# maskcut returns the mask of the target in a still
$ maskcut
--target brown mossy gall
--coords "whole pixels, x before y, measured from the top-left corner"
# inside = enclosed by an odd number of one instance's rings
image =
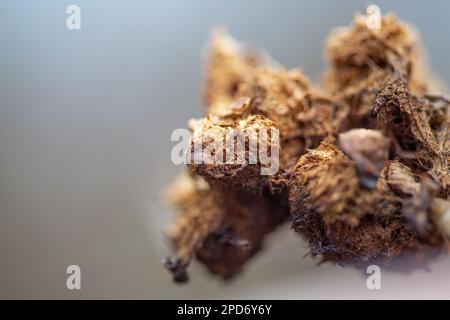
[[[186,270],[192,259],[199,261],[213,274],[227,280],[239,273],[253,256],[262,249],[264,240],[275,228],[291,218],[293,232],[299,233],[308,244],[312,255],[319,255],[323,260],[360,267],[374,263],[387,265],[409,256],[405,266],[412,268],[427,262],[430,256],[449,252],[450,222],[450,99],[436,90],[435,80],[429,75],[418,35],[407,25],[391,14],[384,17],[357,15],[349,26],[334,31],[326,42],[326,52],[330,67],[326,71],[321,87],[315,85],[298,69],[289,70],[270,59],[262,51],[252,50],[236,41],[223,31],[214,32],[206,65],[206,82],[204,91],[205,113],[202,118],[188,122],[191,130],[188,170],[169,192],[170,201],[177,211],[174,223],[168,228],[167,236],[174,248],[174,258],[164,259],[164,265],[178,282],[188,281]],[[272,156],[276,153],[277,171],[266,175],[261,172],[268,166],[253,154],[250,141],[262,131],[279,133],[270,135],[268,147]],[[241,154],[224,141],[228,130],[246,133]],[[241,155],[244,161],[233,163],[224,161],[227,155],[236,160]],[[201,162],[210,158],[220,161]]]
[[[166,230],[166,234],[175,248],[176,253],[175,258],[167,258],[163,261],[165,266],[173,275],[174,281],[182,283],[188,280],[187,268],[194,257],[208,268],[210,272],[219,276],[224,279],[229,279],[239,272],[244,264],[261,249],[264,237],[287,219],[289,213],[286,205],[274,198],[270,197],[250,195],[245,193],[224,189],[220,186],[211,185],[201,178],[195,178],[186,173],[179,177],[168,193],[171,202],[176,205],[178,212],[175,223]]]
[[[407,251],[413,252],[427,247],[442,246],[447,243],[439,232],[428,222],[429,204],[432,197],[431,190],[416,182],[409,168],[396,161],[387,162],[376,181],[375,187],[368,189],[358,174],[358,161],[352,161],[334,145],[324,141],[317,149],[309,152],[300,158],[291,176],[289,200],[294,229],[305,237],[310,244],[313,255],[322,254],[324,258],[346,264],[350,263],[360,265],[370,262],[387,264],[394,258]]]

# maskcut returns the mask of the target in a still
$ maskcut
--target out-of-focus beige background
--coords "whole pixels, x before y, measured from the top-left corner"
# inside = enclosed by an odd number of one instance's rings
[[[326,265],[316,266],[316,261],[304,257],[306,244],[285,226],[268,237],[266,250],[249,263],[241,276],[226,284],[208,275],[197,263],[191,269],[191,284],[181,287],[174,285],[159,263],[169,252],[160,230],[171,221],[173,212],[160,204],[161,190],[183,169],[172,164],[170,158],[172,129],[184,127],[190,117],[201,115],[202,58],[209,32],[215,25],[223,25],[237,38],[266,49],[274,58],[289,67],[301,66],[310,77],[317,80],[326,65],[323,56],[323,42],[332,27],[348,24],[353,14],[365,8],[367,1],[346,0],[294,1],[221,0],[109,1],[104,0],[40,1],[3,0],[0,6],[0,298],[7,298],[385,298],[450,298],[450,262],[448,258],[431,264],[427,270],[417,270],[408,274],[382,270],[382,290],[368,291],[365,275],[353,269]],[[445,81],[450,81],[450,2],[445,0],[406,0],[402,1],[377,1],[383,11],[395,10],[400,17],[413,23],[421,30],[434,69]],[[82,291],[70,291],[65,288],[66,266],[78,264],[82,272]],[[66,30],[66,7],[71,4],[80,5],[82,30]]]

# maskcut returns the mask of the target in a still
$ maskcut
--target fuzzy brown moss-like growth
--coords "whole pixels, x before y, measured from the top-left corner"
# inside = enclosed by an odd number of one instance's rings
[[[255,165],[203,164],[193,164],[189,166],[193,173],[201,175],[209,179],[215,179],[236,186],[247,187],[250,191],[259,193],[267,187],[275,193],[280,193],[285,190],[290,172],[299,156],[304,153],[306,149],[316,147],[321,140],[336,133],[346,115],[341,105],[315,90],[300,70],[288,70],[281,68],[260,67],[252,69],[251,74],[237,86],[235,94],[236,100],[221,109],[220,113],[215,112],[208,113],[208,117],[197,121],[192,121],[193,143],[208,144],[210,140],[220,140],[225,134],[226,129],[231,128],[241,131],[262,130],[274,129],[278,130],[279,137],[275,142],[279,148],[279,172],[275,175],[262,177],[259,171],[260,164]],[[223,154],[235,152],[224,147]],[[216,138],[204,137],[212,131]]]
[[[266,130],[268,131],[276,129],[273,122],[262,116],[249,116],[240,120],[230,120],[226,121],[212,118],[205,118],[193,122],[192,126],[193,132],[191,138],[191,162],[188,166],[192,173],[203,177],[212,183],[227,186],[258,194],[261,194],[266,186],[270,184],[275,184],[277,177],[261,174],[261,169],[270,165],[269,163],[261,162],[258,156],[250,152],[251,145],[257,146],[260,131]],[[267,146],[268,150],[273,150],[280,147],[278,138],[274,136],[267,135]],[[241,152],[236,151],[236,141],[239,141]],[[230,132],[234,135],[231,138],[226,135]],[[201,146],[200,153],[197,149]],[[207,161],[208,157],[214,158]],[[241,161],[236,161],[239,156]],[[228,143],[230,139],[233,143]]]
[[[188,280],[187,268],[192,258],[195,257],[208,268],[211,273],[216,274],[224,279],[229,279],[240,271],[244,263],[260,250],[264,237],[287,219],[288,213],[287,206],[276,199],[271,197],[249,195],[209,184],[202,179],[192,177],[186,173],[181,176],[169,192],[172,203],[176,204],[178,211],[175,223],[165,233],[176,249],[176,258],[165,258],[164,265],[173,275],[174,281],[182,283]]]
[[[268,63],[269,58],[263,53],[259,51],[249,49],[234,39],[223,29],[218,29],[212,34],[206,67],[206,85],[203,93],[204,101],[209,113],[220,116],[234,100],[238,86],[250,76],[255,68]]]
[[[387,86],[378,94],[375,106],[375,114],[386,124],[386,129],[389,133],[396,140],[397,153],[402,160],[417,170],[426,172],[440,185],[442,193],[447,193],[448,187],[450,180],[449,162],[448,161],[450,152],[448,142],[449,116],[448,110],[449,104],[445,105],[445,109],[438,110],[436,106],[412,94],[405,82],[402,78],[398,77],[387,83]],[[441,116],[436,117],[435,113],[441,113]],[[429,122],[432,118],[434,123]]]
[[[337,29],[330,36],[326,44],[326,53],[332,67],[326,75],[326,84],[329,90],[336,92],[351,87],[357,86],[374,74],[383,71],[391,73],[397,71],[410,80],[415,89],[424,88],[426,83],[425,67],[421,51],[421,45],[416,34],[411,27],[397,19],[394,15],[390,14],[381,18],[379,29],[370,29],[367,24],[367,17],[363,15],[357,15],[350,26]]]
[[[366,15],[357,15],[350,26],[337,29],[330,36],[326,44],[326,52],[331,68],[326,72],[324,84],[327,90],[334,94],[335,98],[348,107],[348,117],[345,123],[346,130],[357,127],[375,128],[372,115],[374,102],[378,93],[395,73],[406,80],[409,87],[416,93],[424,93],[428,87],[433,87],[432,81],[427,72],[428,68],[424,60],[421,46],[418,37],[411,27],[397,19],[394,15],[390,14],[381,18],[380,23],[380,29],[376,30],[368,28]]]
[[[280,132],[280,139],[282,143],[287,141],[298,140],[302,142],[303,148],[296,154],[303,153],[306,148],[316,147],[323,138],[331,135],[338,130],[340,123],[345,116],[340,110],[341,106],[313,87],[303,73],[297,69],[287,70],[280,68],[276,69],[270,68],[257,68],[250,79],[241,84],[237,92],[237,97],[247,97],[251,100],[248,108],[242,111],[246,113],[264,115],[273,121]]]
[[[302,235],[310,245],[312,255],[320,255],[325,260],[358,267],[373,263],[386,265],[408,255],[410,267],[425,262],[433,253],[449,252],[450,223],[450,98],[436,92],[434,79],[428,74],[419,38],[411,28],[391,14],[380,18],[378,28],[368,23],[368,16],[358,14],[351,25],[334,31],[326,43],[326,52],[330,65],[321,88],[316,86],[298,69],[289,70],[272,61],[261,51],[250,50],[222,31],[213,34],[206,66],[206,83],[204,91],[205,113],[203,118],[190,121],[191,137],[190,162],[184,178],[169,192],[171,202],[177,209],[177,216],[167,233],[175,251],[175,259],[165,259],[164,264],[178,282],[187,281],[186,268],[194,257],[211,272],[226,280],[239,273],[252,256],[261,250],[265,237],[290,216],[294,231]],[[262,131],[279,133],[269,135],[268,146],[271,156],[278,149],[278,171],[267,175],[260,174],[270,164],[264,163],[251,152],[250,141]],[[226,144],[225,138],[229,129],[246,134],[243,139],[243,154]],[[226,162],[230,158],[244,157],[244,162]],[[214,140],[222,142],[213,151],[209,147]],[[206,156],[221,160],[204,162]]]
[[[323,142],[318,149],[313,150],[301,157],[291,176],[289,197],[294,229],[304,235],[311,245],[313,255],[322,254],[324,258],[346,264],[350,263],[359,265],[371,262],[386,264],[404,252],[412,252],[429,247],[443,247],[446,243],[440,232],[428,225],[429,228],[423,228],[422,232],[417,231],[410,221],[417,219],[416,223],[423,224],[428,223],[426,214],[431,194],[427,193],[420,197],[421,187],[415,180],[407,167],[398,162],[387,163],[377,181],[376,187],[370,190],[361,186],[354,162],[344,155],[339,149],[329,142]],[[416,216],[414,218],[409,215],[421,213],[425,215],[420,218]],[[399,185],[403,190],[398,190]]]

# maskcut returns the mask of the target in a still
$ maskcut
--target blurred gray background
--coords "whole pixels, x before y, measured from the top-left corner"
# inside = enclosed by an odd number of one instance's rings
[[[172,129],[184,127],[189,118],[201,115],[202,58],[211,27],[223,24],[236,38],[266,49],[273,57],[288,67],[301,66],[310,77],[317,80],[326,65],[323,56],[323,42],[332,27],[348,24],[353,14],[364,9],[368,2],[352,0],[276,1],[236,0],[144,1],[17,1],[1,0],[0,6],[0,298],[296,298],[450,298],[450,261],[445,259],[408,274],[384,271],[381,291],[366,290],[365,276],[353,269],[326,265],[316,266],[316,261],[304,257],[306,244],[285,226],[269,237],[265,251],[250,262],[241,276],[227,285],[209,276],[201,266],[193,264],[191,284],[181,287],[174,285],[159,263],[170,251],[160,232],[173,217],[172,210],[161,205],[161,192],[182,168],[174,166],[170,159]],[[434,71],[450,83],[450,0],[418,1],[399,1],[377,1],[383,11],[395,10],[400,17],[416,25],[421,31]],[[70,291],[65,288],[66,266],[78,264],[82,271],[82,291]],[[82,30],[67,30],[66,25],[66,7],[74,3],[81,7]]]

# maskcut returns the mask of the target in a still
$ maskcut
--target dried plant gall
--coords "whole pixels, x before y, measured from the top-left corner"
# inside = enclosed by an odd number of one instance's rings
[[[227,108],[234,99],[239,86],[244,81],[250,76],[255,68],[266,63],[268,59],[263,53],[247,48],[234,39],[223,29],[219,29],[214,31],[212,35],[206,68],[206,85],[204,91],[204,101],[207,107],[209,113],[219,116],[226,112]]]
[[[329,38],[326,44],[326,52],[332,68],[328,72],[326,76],[326,84],[328,88],[335,92],[349,87],[356,86],[375,72],[385,70],[392,73],[396,71],[411,80],[416,87],[421,87],[425,79],[422,79],[425,67],[421,54],[420,44],[416,35],[411,28],[391,14],[381,18],[379,30],[370,29],[367,24],[367,16],[357,15],[350,26],[336,29]]]
[[[249,116],[240,120],[221,120],[210,118],[205,118],[194,122],[192,126],[193,132],[191,138],[191,157],[189,167],[193,174],[202,176],[210,182],[223,184],[257,193],[261,193],[279,171],[279,134],[273,122],[261,116]]]
[[[212,273],[226,280],[238,274],[251,257],[261,249],[264,237],[290,217],[294,231],[302,235],[309,245],[312,255],[320,255],[324,260],[358,267],[374,263],[389,265],[393,261],[409,256],[406,265],[413,268],[426,262],[433,254],[448,253],[450,234],[450,99],[436,91],[436,81],[428,74],[419,39],[409,26],[390,15],[371,20],[366,16],[358,15],[351,25],[333,32],[325,46],[330,66],[321,87],[315,87],[299,69],[288,70],[271,61],[261,52],[251,51],[222,31],[214,33],[207,60],[204,99],[206,106],[204,118],[190,121],[191,143],[189,170],[169,193],[171,202],[178,212],[175,221],[166,234],[175,248],[175,258],[163,261],[176,280],[182,282],[188,279],[186,269],[192,259],[197,259]],[[269,134],[268,155],[276,155],[278,170],[268,176],[260,173],[271,165],[252,153],[252,141],[261,131],[278,132]],[[228,130],[243,133],[241,148],[226,143]]]
[[[378,92],[385,86],[387,81],[394,75],[400,75],[405,79],[413,92],[418,93],[423,93],[429,88],[433,88],[436,81],[432,80],[427,71],[429,69],[423,57],[422,48],[417,36],[408,25],[400,21],[393,15],[388,15],[381,18],[379,29],[369,29],[367,22],[367,16],[357,15],[350,26],[337,29],[332,33],[327,42],[326,47],[327,56],[331,67],[325,74],[325,87],[333,94],[335,98],[348,108],[348,116],[343,126],[345,130],[361,127],[376,129],[372,117],[374,101]]]
[[[296,69],[290,70],[261,67],[256,69],[251,77],[240,85],[236,96],[248,98],[250,103],[247,108],[235,113],[234,116],[241,114],[261,114],[272,120],[280,131],[280,136],[282,143],[294,139],[301,140],[304,144],[304,148],[316,147],[323,138],[333,134],[337,130],[344,115],[340,112],[339,105],[335,103],[328,97],[312,87],[309,81],[301,71]]]
[[[169,196],[179,210],[174,224],[167,229],[166,234],[175,248],[176,254],[175,259],[165,258],[164,265],[172,272],[175,282],[184,282],[188,280],[186,269],[193,257],[205,265],[209,271],[225,279],[229,279],[239,272],[245,263],[249,259],[261,249],[264,237],[284,221],[288,215],[287,207],[274,198],[270,197],[249,195],[244,193],[209,185],[206,181],[196,179],[186,174],[169,192]],[[185,194],[181,198],[176,195],[181,191]]]
[[[442,121],[433,133],[429,119],[433,116],[435,106],[412,94],[404,80],[398,76],[386,84],[388,85],[377,95],[375,106],[375,113],[382,122],[384,122],[386,130],[395,140],[397,148],[397,155],[406,163],[412,166],[417,170],[427,172],[440,186],[442,190],[446,190],[450,182],[449,169],[449,151],[447,147],[447,140],[443,136],[448,135],[449,123],[448,115]]]
[[[277,193],[282,192],[285,188],[289,174],[299,156],[305,152],[306,148],[316,147],[323,138],[334,134],[345,116],[341,111],[340,106],[324,95],[319,93],[310,86],[309,82],[300,70],[287,70],[280,68],[259,67],[254,69],[252,74],[240,84],[235,94],[236,100],[225,108],[219,113],[209,113],[207,119],[199,122],[204,124],[195,128],[193,135],[194,143],[205,138],[203,132],[208,131],[215,127],[218,133],[213,135],[223,136],[223,132],[230,128],[242,131],[247,123],[253,123],[255,118],[260,120],[256,130],[272,127],[278,130],[280,152],[276,154],[279,161],[278,170],[268,177],[262,177],[258,172],[260,166],[248,164],[242,166],[217,164],[211,165],[200,164],[190,166],[194,173],[202,175],[208,178],[215,177],[223,181],[228,180],[234,185],[239,185],[260,192],[266,187]],[[215,155],[222,158],[222,151]],[[256,126],[251,124],[248,129]]]
[[[411,179],[407,171],[398,171],[397,166],[404,166],[396,162],[390,163],[379,177],[376,188],[372,190],[365,189],[360,186],[354,164],[332,144],[324,141],[317,150],[313,150],[301,157],[291,177],[289,199],[294,229],[301,234],[309,241],[313,255],[322,254],[324,258],[344,264],[350,263],[360,265],[372,262],[387,264],[402,253],[420,251],[424,248],[430,247],[442,248],[446,243],[438,230],[431,228],[419,231],[409,222],[414,219],[410,213],[422,211],[427,215],[429,195],[419,196],[420,190]],[[392,174],[397,176],[394,180],[401,188],[405,187],[413,195],[397,195],[390,187],[393,178]]]
[[[360,218],[365,215],[372,205],[373,198],[372,193],[361,188],[356,168],[352,161],[330,142],[324,141],[318,148],[308,152],[299,159],[296,166],[293,171],[289,183],[289,198],[295,226],[297,221],[301,221],[308,211],[313,211],[318,213],[324,223],[331,224],[337,221],[344,221],[350,225],[358,225]]]

